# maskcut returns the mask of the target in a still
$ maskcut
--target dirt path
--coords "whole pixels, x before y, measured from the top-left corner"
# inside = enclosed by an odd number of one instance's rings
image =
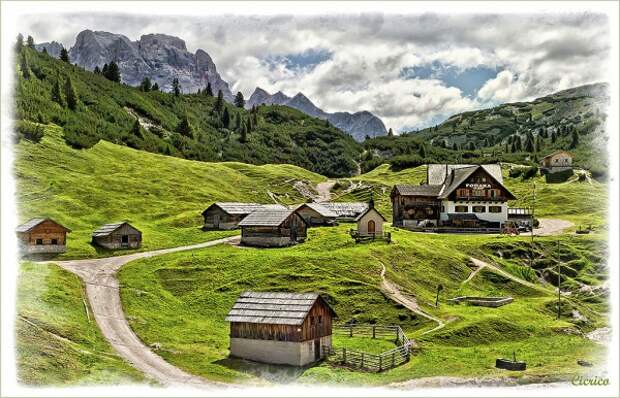
[[[382,267],[381,276],[382,280],[380,288],[388,297],[404,306],[411,311],[438,324],[436,327],[423,333],[424,334],[430,333],[438,330],[444,327],[446,322],[425,312],[419,307],[415,298],[411,296],[403,294],[400,289],[399,286],[385,277],[386,268],[384,264],[381,262]]]
[[[94,317],[104,336],[121,357],[148,376],[165,385],[183,384],[198,387],[222,387],[226,384],[208,381],[202,378],[189,374],[167,362],[148,348],[130,328],[122,308],[118,280],[115,273],[125,264],[136,259],[153,257],[175,252],[204,248],[237,240],[239,236],[235,236],[203,243],[192,245],[106,258],[63,261],[48,261],[78,275],[86,285],[86,292]]]
[[[326,202],[330,200],[331,198],[331,190],[335,184],[336,182],[332,180],[327,180],[327,181],[319,183],[316,186],[316,190],[318,194],[318,196],[315,200],[315,201],[320,202]]]
[[[497,266],[472,257],[469,259],[479,268],[473,272],[478,272],[484,268],[488,268],[493,272],[507,278],[512,280],[520,284],[533,289],[544,292],[549,293],[549,290],[543,287],[518,277],[512,274]],[[471,279],[472,275],[467,280]]]
[[[541,236],[556,235],[562,233],[562,231],[575,225],[574,223],[565,220],[555,219],[540,218],[538,219],[540,223],[538,228],[534,229],[534,234]]]

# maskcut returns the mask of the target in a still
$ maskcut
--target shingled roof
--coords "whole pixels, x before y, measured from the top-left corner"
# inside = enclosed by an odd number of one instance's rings
[[[487,172],[501,184],[503,184],[503,178],[500,164],[486,164],[482,165],[464,164],[427,164],[427,184],[432,185],[443,185],[446,181],[446,176],[450,176],[452,170],[456,170],[466,168],[475,168],[479,166],[483,167]]]
[[[321,205],[334,212],[339,217],[350,217],[354,218],[368,209],[368,202],[321,202]]]
[[[96,230],[92,233],[92,237],[100,237],[109,235],[120,227],[125,224],[129,225],[132,228],[139,232],[141,232],[131,225],[128,222],[124,221],[120,222],[119,222],[107,224],[101,226]]]
[[[251,213],[238,223],[239,226],[270,226],[275,227],[281,225],[291,214],[295,213],[295,209],[288,209],[284,208],[284,210],[266,210],[262,209],[255,211]]]
[[[20,225],[16,228],[16,232],[24,233],[28,232],[35,227],[45,221],[50,221],[65,229],[67,232],[71,232],[71,230],[67,228],[55,221],[49,218],[34,218],[27,221],[27,222]]]
[[[286,209],[285,206],[277,204],[244,203],[242,202],[215,202],[204,211],[203,214],[213,207],[215,206],[220,208],[225,212],[231,215],[240,215],[249,214],[255,211],[263,209],[268,210],[279,210]]]
[[[297,209],[304,207],[302,206],[306,206],[317,212],[319,214],[324,217],[331,218],[336,218],[338,215],[332,210],[325,206],[324,207],[322,203],[313,202],[309,203],[305,203],[298,206]]]
[[[241,294],[224,320],[231,322],[241,322],[265,324],[296,325],[301,325],[312,307],[317,300],[323,300],[335,317],[336,313],[329,306],[317,293],[290,293],[268,292],[255,292],[249,291]]]
[[[405,196],[437,196],[442,189],[442,185],[418,185],[398,184],[400,185],[395,185],[395,189],[398,194]]]

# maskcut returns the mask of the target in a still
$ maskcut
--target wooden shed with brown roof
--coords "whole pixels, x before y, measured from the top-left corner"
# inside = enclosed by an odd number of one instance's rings
[[[103,225],[93,232],[92,237],[92,243],[101,247],[109,249],[135,249],[141,247],[142,237],[142,232],[125,221]]]
[[[326,356],[331,346],[332,324],[336,314],[326,301],[317,293],[249,292],[241,294],[226,317],[226,321],[230,322],[230,355],[260,362],[301,366],[317,361]]]
[[[241,238],[241,243],[249,246],[264,247],[282,247],[304,242],[307,235],[307,222],[294,209],[287,209],[283,210],[259,210],[250,214],[239,223],[242,231]]]
[[[204,220],[203,230],[231,230],[239,227],[239,222],[251,213],[258,210],[283,210],[287,208],[278,204],[245,203],[243,202],[215,202],[202,212]]]
[[[66,236],[71,230],[49,218],[34,218],[23,224],[19,225],[16,229],[20,251],[24,254],[39,254],[62,253],[66,251]]]

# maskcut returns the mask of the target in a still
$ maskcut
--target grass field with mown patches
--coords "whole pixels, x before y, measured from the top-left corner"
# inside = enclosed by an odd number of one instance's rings
[[[85,298],[81,282],[78,277],[52,264],[37,264],[29,262],[21,262],[18,283],[17,314],[16,326],[17,332],[17,366],[19,382],[28,385],[44,386],[57,385],[126,384],[146,381],[143,374],[120,358],[104,338],[98,328]]]

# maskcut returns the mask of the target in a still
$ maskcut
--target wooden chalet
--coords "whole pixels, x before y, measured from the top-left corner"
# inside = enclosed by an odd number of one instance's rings
[[[304,366],[327,356],[331,347],[332,323],[337,314],[318,293],[243,292],[239,297],[226,317],[226,321],[230,322],[230,356],[266,363]]]
[[[427,180],[425,184],[419,185],[395,185],[391,193],[393,217],[393,225],[404,228],[433,227],[477,228],[499,229],[508,220],[508,210],[507,201],[515,199],[514,195],[504,186],[501,168],[499,164],[479,165],[458,165],[435,164],[427,166]]]
[[[561,150],[553,153],[542,158],[540,167],[542,174],[563,172],[568,170],[572,170],[572,165],[573,155],[566,151]]]
[[[238,228],[239,222],[251,213],[258,210],[284,210],[286,207],[276,204],[242,203],[243,202],[215,202],[202,212],[204,220],[204,230],[229,230]]]
[[[117,222],[119,223],[106,224],[100,227],[92,233],[92,244],[108,249],[135,249],[141,247],[142,237],[142,233],[127,222]]]
[[[366,211],[368,207],[368,203],[364,202],[321,202],[321,206],[322,206],[330,210],[336,214],[336,220],[339,221],[350,222],[354,222],[359,215]]]
[[[302,216],[309,226],[323,226],[334,225],[336,224],[337,214],[328,208],[322,205],[321,203],[312,202],[310,203],[305,203],[296,208],[297,213]]]
[[[281,247],[291,245],[305,241],[307,234],[307,224],[303,217],[293,209],[277,210],[266,210],[262,209],[254,212],[245,217],[239,224],[242,230],[241,237],[241,243],[249,246],[264,247]]]
[[[23,224],[19,225],[16,229],[20,251],[24,254],[45,254],[62,253],[66,251],[66,236],[71,230],[49,218],[34,218]]]

